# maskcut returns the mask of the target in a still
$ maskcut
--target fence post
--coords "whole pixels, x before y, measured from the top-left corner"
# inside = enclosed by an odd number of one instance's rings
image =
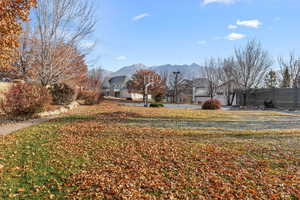
[[[298,106],[298,89],[299,88],[295,87],[295,99],[294,97],[295,103],[295,108],[299,107]]]
[[[276,88],[272,88],[272,100],[275,107],[277,107],[276,94]]]

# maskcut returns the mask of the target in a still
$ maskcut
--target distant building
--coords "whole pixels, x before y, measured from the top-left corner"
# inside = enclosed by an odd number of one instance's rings
[[[109,78],[104,81],[103,86],[103,91],[105,96],[109,96],[118,98],[122,98],[131,99],[135,101],[143,100],[143,94],[134,93],[130,93],[127,86],[128,81],[130,81],[130,78],[127,76],[114,76],[116,77]],[[151,95],[150,94],[148,98],[151,99]]]
[[[209,83],[207,79],[205,78],[198,78],[200,79],[195,79],[193,82],[193,103],[200,104],[210,99],[211,98],[209,92]],[[235,83],[234,85],[233,81],[229,81],[223,84],[218,87],[215,95],[214,98],[220,101],[222,105],[227,105],[229,100],[228,101],[228,97],[231,95],[228,95],[228,92],[233,92],[235,88]],[[236,103],[236,97],[232,97],[234,98],[233,101],[235,105]]]
[[[180,103],[193,103],[193,81],[185,79],[178,86],[177,91],[178,89],[177,102]],[[172,103],[176,102],[175,97],[175,93],[174,89],[172,90],[167,90],[166,95],[166,101]]]
[[[193,82],[193,103],[200,104],[203,102],[207,101],[206,100],[210,99],[209,90],[208,88],[209,86],[208,80],[204,78],[198,78],[200,79],[195,79]]]

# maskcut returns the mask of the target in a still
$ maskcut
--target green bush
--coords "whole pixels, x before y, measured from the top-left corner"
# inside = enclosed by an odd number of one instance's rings
[[[221,104],[219,100],[214,99],[210,99],[210,100],[205,101],[202,106],[202,109],[207,110],[216,110],[221,109]]]
[[[81,90],[83,91],[80,91],[78,95],[77,100],[79,100],[81,104],[86,105],[92,105],[99,104],[102,98],[102,94],[98,91],[85,90]]]
[[[163,107],[165,106],[162,104],[150,104],[150,107],[156,108]]]
[[[0,104],[2,110],[8,115],[14,117],[30,117],[38,113],[43,111],[47,105],[51,103],[52,98],[48,90],[40,85],[25,83],[16,83],[4,94],[4,98]]]
[[[64,83],[60,84],[55,84],[50,87],[50,89],[53,99],[53,103],[57,105],[67,105],[74,101],[76,98],[76,93],[74,89],[68,85]]]

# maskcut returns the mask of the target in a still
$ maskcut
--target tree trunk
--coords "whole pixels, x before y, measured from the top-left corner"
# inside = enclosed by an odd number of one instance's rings
[[[144,93],[143,96],[144,107],[148,107],[147,98],[147,94]]]
[[[234,92],[233,91],[232,97],[230,102],[230,106],[234,105],[233,104],[236,93]]]
[[[231,106],[232,105],[231,102],[231,95],[229,93],[227,96],[227,106]]]
[[[247,101],[246,103],[247,99],[247,95],[245,91],[243,94],[243,106],[246,106],[247,105]]]
[[[232,97],[231,92],[228,86],[227,88],[227,95],[226,93],[227,101],[227,105],[230,106],[232,105],[231,100],[231,95]]]

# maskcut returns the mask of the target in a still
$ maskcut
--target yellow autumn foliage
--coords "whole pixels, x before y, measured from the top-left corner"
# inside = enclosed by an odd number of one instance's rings
[[[22,30],[21,21],[27,21],[29,16],[30,8],[36,5],[36,0],[0,0],[0,28],[1,26],[0,33],[0,72],[2,76],[8,73],[11,69],[10,65],[14,58],[15,49],[18,47],[18,37]]]

